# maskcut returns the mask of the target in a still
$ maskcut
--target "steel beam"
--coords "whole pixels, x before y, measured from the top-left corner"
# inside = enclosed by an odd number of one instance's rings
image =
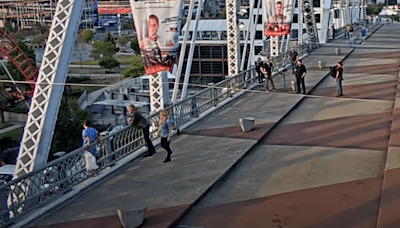
[[[191,68],[195,46],[195,42],[197,38],[197,34],[198,24],[201,14],[200,16],[203,1],[201,0],[198,2],[196,17],[195,22],[194,29],[190,45],[190,49],[189,51],[187,64],[186,68],[184,81],[183,88],[181,96],[181,100],[182,100],[186,97],[187,93],[187,91],[190,75]]]
[[[226,0],[226,11],[227,29],[226,27],[227,32],[227,36],[228,68],[228,76],[233,76],[238,74],[239,72],[239,56],[240,46],[238,33],[237,14],[237,0]]]
[[[321,36],[319,42],[322,43],[327,43],[329,40],[330,22],[329,24],[331,17],[331,10],[333,5],[333,1],[331,0],[324,0],[323,6],[323,10],[322,15],[323,15],[322,19],[321,28]]]
[[[69,62],[76,38],[80,20],[85,3],[85,1],[77,0],[60,0],[57,4],[54,16],[42,62],[31,103],[18,157],[14,177],[16,178],[30,172],[43,166],[47,163],[47,159],[50,148],[56,121],[61,101],[68,70]]]
[[[182,43],[180,52],[179,61],[177,69],[177,72],[175,76],[175,80],[173,93],[172,98],[172,103],[176,103],[178,101],[177,97],[180,84],[181,75],[182,73],[183,63],[185,58],[187,41],[188,40],[188,36],[190,32],[190,27],[192,19],[194,4],[199,1],[193,0],[190,3],[189,10],[186,23],[186,29],[184,34],[183,43]]]

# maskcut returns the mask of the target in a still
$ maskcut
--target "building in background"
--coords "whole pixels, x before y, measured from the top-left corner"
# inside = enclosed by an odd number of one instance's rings
[[[226,27],[226,20],[222,18],[225,7],[225,0],[204,0],[204,6],[202,10],[202,18],[199,22],[194,54],[191,68],[190,81],[191,84],[200,84],[205,85],[223,80],[228,74],[227,58]],[[251,60],[251,66],[255,64],[256,59],[260,56],[268,55],[270,45],[268,37],[264,37],[263,30],[262,8],[260,9],[256,27],[254,47],[254,55]],[[299,26],[298,21],[298,6],[296,1],[291,30],[289,46],[296,46],[297,42]],[[317,29],[320,37],[322,17],[323,19],[323,11],[322,6],[323,0],[313,0]],[[240,31],[241,47],[241,54],[243,49],[247,26],[249,22],[249,16],[246,15],[239,20],[246,26]],[[250,14],[250,0],[240,0],[240,8],[246,9]],[[341,20],[341,13],[337,8],[334,19],[337,26]],[[257,14],[257,9],[258,0],[255,0],[253,14],[254,21]],[[194,20],[189,29],[189,35],[190,39],[193,34],[194,26]],[[306,28],[303,23],[303,40],[307,40]],[[185,56],[185,60],[182,72],[183,76],[185,73],[186,63],[188,56]],[[186,28],[186,24],[182,29],[181,34],[181,45],[183,43],[182,39]],[[186,14],[190,1],[186,1]],[[195,17],[196,11],[193,11],[193,20]],[[188,46],[186,53],[190,52]],[[197,5],[193,8],[197,10]],[[248,65],[246,61],[245,68]]]
[[[16,1],[8,0],[0,0],[0,27],[11,26],[19,30],[29,29],[35,26],[50,26],[53,18],[58,0],[21,0]],[[97,10],[97,0],[86,0],[86,4],[82,15],[80,27],[81,29],[92,28],[97,24],[98,17]]]

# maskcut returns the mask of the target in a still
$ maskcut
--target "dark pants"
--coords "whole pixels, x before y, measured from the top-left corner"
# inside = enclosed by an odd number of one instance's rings
[[[342,83],[343,79],[342,78],[338,78],[336,82],[337,86],[338,95],[342,96],[343,94],[343,90]]]
[[[275,89],[274,83],[271,75],[271,72],[269,72],[269,73],[265,75],[266,88],[268,91],[269,83],[270,82],[271,82],[273,90],[274,89]]]
[[[150,138],[149,131],[149,129],[150,125],[148,125],[142,129],[143,131],[143,136],[148,148],[148,152],[146,153],[150,154],[154,154],[155,153],[155,149]]]
[[[301,92],[300,86],[302,86],[303,90],[304,95],[306,92],[305,83],[305,79],[303,77],[299,76],[300,77],[296,76],[297,88],[297,92]]]
[[[292,70],[292,74],[294,74],[294,71],[296,67],[296,63],[297,62],[293,61],[291,63]]]
[[[170,159],[170,154],[171,156],[172,152],[170,148],[170,142],[168,141],[168,137],[161,137],[161,147],[165,149],[167,151],[167,155],[166,159]]]

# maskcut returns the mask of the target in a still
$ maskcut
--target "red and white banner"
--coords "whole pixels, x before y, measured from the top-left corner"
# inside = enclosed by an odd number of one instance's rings
[[[183,0],[130,0],[135,27],[144,67],[145,72],[148,76],[165,70],[171,71],[178,58],[179,44],[179,35]]]
[[[264,32],[264,36],[281,36],[289,34],[292,21],[293,9],[293,0],[263,0],[263,7],[262,5],[263,10]]]

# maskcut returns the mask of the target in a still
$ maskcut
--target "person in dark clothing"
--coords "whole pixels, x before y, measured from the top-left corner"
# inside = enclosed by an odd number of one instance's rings
[[[269,92],[268,87],[269,89],[269,82],[271,82],[272,86],[274,91],[277,91],[276,90],[272,77],[272,72],[273,66],[269,58],[268,57],[266,61],[261,68],[261,70],[264,75],[266,83],[266,91]]]
[[[288,61],[291,62],[292,70],[292,74],[295,74],[296,63],[299,58],[298,53],[294,50],[296,49],[292,48],[290,53],[288,57]]]
[[[301,91],[300,86],[302,86],[303,90],[303,94],[306,94],[305,80],[306,72],[307,74],[306,68],[302,63],[301,59],[300,61],[299,59],[297,62],[296,70],[295,68],[295,73],[297,85],[297,93],[300,93]]]
[[[261,58],[258,58],[256,64],[256,69],[258,76],[258,81],[260,85],[260,86],[264,86],[262,85],[263,81],[263,73],[261,72],[261,68],[263,65],[263,61],[262,63]]]
[[[343,96],[343,90],[342,86],[343,76],[343,70],[342,66],[343,66],[342,62],[338,62],[337,65],[336,70],[336,74],[335,81],[337,85],[338,96]]]
[[[149,131],[150,125],[146,119],[141,113],[137,111],[136,107],[131,104],[127,106],[128,115],[127,121],[129,125],[135,126],[142,129],[143,131],[143,136],[148,148],[148,152],[144,154],[143,157],[153,156],[156,152],[154,147],[150,138],[150,133]]]

